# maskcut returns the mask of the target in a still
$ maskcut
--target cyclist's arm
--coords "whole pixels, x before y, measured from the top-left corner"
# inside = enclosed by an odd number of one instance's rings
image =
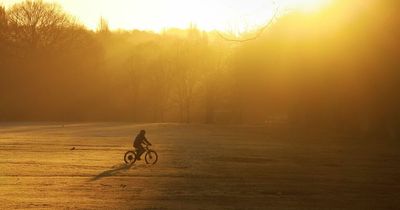
[[[143,142],[146,144],[151,146],[152,144],[147,140],[148,139],[144,137]]]

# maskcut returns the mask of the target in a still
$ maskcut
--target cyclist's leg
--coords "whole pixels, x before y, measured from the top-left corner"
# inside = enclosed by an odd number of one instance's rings
[[[143,154],[145,150],[143,146],[142,145],[138,145],[137,150],[137,159],[140,160],[141,159],[141,155]]]

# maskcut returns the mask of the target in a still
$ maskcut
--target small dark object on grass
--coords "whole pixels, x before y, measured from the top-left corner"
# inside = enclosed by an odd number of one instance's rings
[[[73,147],[69,150],[75,150],[75,147]]]
[[[128,185],[123,184],[121,184],[120,187],[124,188]]]

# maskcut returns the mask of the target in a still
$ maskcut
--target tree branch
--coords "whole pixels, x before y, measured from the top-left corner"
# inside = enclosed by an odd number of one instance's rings
[[[223,35],[222,33],[218,32],[217,31],[218,36],[226,41],[233,42],[245,42],[254,40],[258,38],[264,33],[267,28],[269,28],[275,20],[277,18],[278,14],[279,7],[277,5],[275,1],[273,1],[273,3],[275,6],[274,13],[271,19],[263,26],[257,31],[253,37],[240,39],[241,38],[229,38]]]

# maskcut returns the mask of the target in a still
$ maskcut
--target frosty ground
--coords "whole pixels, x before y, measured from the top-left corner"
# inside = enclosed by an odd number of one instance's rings
[[[374,140],[348,136],[308,132],[299,133],[265,126],[198,125],[164,124],[94,123],[1,123],[0,128],[0,209],[55,209],[75,208],[84,209],[396,209],[400,208],[400,151],[398,142],[379,139]],[[141,129],[146,129],[148,138],[159,155],[159,160],[156,165],[150,166],[141,161],[129,167],[123,163],[123,154],[132,147],[132,138]]]

